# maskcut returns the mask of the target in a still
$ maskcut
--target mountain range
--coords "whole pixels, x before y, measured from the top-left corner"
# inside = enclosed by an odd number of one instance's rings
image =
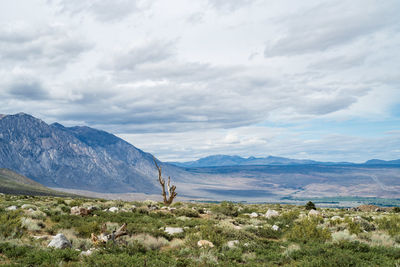
[[[160,190],[153,155],[145,152],[116,136],[107,132],[84,126],[66,127],[58,123],[49,124],[28,114],[20,113],[13,115],[0,115],[0,168],[7,168],[31,179],[36,182],[48,187],[64,190],[76,190],[100,193],[115,193],[116,198],[125,193],[139,193],[159,195]],[[370,160],[362,164],[343,162],[336,163],[307,160],[300,160],[269,156],[264,158],[215,155],[190,162],[172,163],[157,161],[162,168],[164,177],[171,176],[173,184],[177,186],[178,196],[193,199],[252,201],[268,201],[298,197],[353,196],[400,198],[400,160],[388,161]]]
[[[309,164],[328,165],[342,165],[357,164],[350,162],[323,162],[305,159],[293,159],[289,158],[272,156],[264,157],[256,157],[252,156],[247,158],[245,158],[235,155],[234,156],[228,155],[213,155],[204,157],[194,161],[182,162],[168,162],[180,167],[185,167],[189,168],[194,167],[206,167],[229,166],[252,165],[305,165]],[[398,160],[384,161],[386,160],[371,159],[362,164],[400,164],[400,159]]]

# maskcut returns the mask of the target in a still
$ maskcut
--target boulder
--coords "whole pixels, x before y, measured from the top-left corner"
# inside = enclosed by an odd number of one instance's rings
[[[319,216],[320,214],[320,212],[316,210],[312,209],[311,209],[308,214],[310,216]]]
[[[108,210],[108,211],[113,212],[118,212],[119,210],[119,208],[117,207],[110,207]]]
[[[73,215],[77,215],[84,216],[89,215],[92,211],[94,209],[80,207],[76,206],[72,207],[70,212],[72,216]]]
[[[275,217],[278,217],[280,215],[279,212],[274,210],[268,209],[268,210],[265,215],[265,216],[267,219]]]
[[[213,243],[207,240],[199,240],[197,244],[198,246],[198,247],[202,248],[206,248],[207,247],[212,248],[214,247]]]
[[[164,231],[170,235],[182,233],[183,232],[183,228],[177,227],[166,227]]]
[[[72,246],[69,240],[61,233],[60,233],[55,236],[54,236],[52,240],[48,245],[48,247],[51,247],[59,249],[71,248]]]
[[[13,206],[15,205],[11,206],[10,206],[5,209],[8,211],[12,211],[17,210],[17,206]]]
[[[249,216],[252,218],[257,218],[258,216],[259,215],[255,212],[251,213]]]

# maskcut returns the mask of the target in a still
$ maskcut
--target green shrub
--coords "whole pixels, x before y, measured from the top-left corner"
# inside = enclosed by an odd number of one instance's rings
[[[0,236],[4,237],[5,238],[18,238],[22,236],[23,232],[23,230],[21,224],[21,212],[19,211],[6,211],[8,212],[3,211],[5,212],[0,212]]]
[[[219,213],[227,216],[231,216],[235,217],[238,216],[238,210],[235,204],[231,202],[224,201],[217,205],[216,205],[212,207],[212,211],[215,213]]]
[[[177,215],[178,216],[183,216],[195,218],[195,217],[199,217],[199,212],[195,210],[191,209],[177,209],[176,211],[175,209],[173,213]]]
[[[318,220],[307,218],[295,223],[295,225],[291,228],[287,234],[289,240],[303,243],[314,242],[324,242],[331,239],[331,234],[328,229],[324,228],[318,226]]]
[[[316,210],[316,207],[314,203],[310,201],[306,203],[305,208],[307,210],[312,210],[312,209]]]
[[[79,237],[84,237],[89,238],[91,235],[91,233],[95,233],[96,234],[100,232],[100,226],[98,222],[90,222],[86,223],[83,223],[75,228],[76,231]]]

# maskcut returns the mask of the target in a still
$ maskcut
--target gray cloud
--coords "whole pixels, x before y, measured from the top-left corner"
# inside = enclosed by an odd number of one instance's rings
[[[280,37],[274,40],[269,41],[264,52],[265,57],[297,55],[311,52],[324,51],[328,49],[350,43],[357,39],[365,37],[375,33],[380,30],[386,30],[390,29],[399,31],[400,22],[396,18],[400,10],[400,6],[397,1],[387,1],[378,3],[375,1],[353,1],[350,3],[343,2],[338,4],[336,1],[328,1],[315,6],[279,21],[281,26],[279,31]],[[360,12],[360,6],[365,7],[366,12]]]
[[[171,57],[174,53],[174,42],[156,41],[152,41],[140,46],[132,48],[130,50],[116,54],[111,60],[112,61],[106,60],[100,66],[106,69],[111,69],[115,71],[134,70],[138,65],[142,65],[148,63],[155,63],[163,61]]]
[[[48,98],[48,92],[42,86],[38,81],[31,81],[29,82],[19,82],[10,86],[8,89],[8,92],[10,95],[19,99],[34,100],[43,100]]]
[[[74,60],[78,56],[92,47],[88,42],[73,34],[69,33],[65,28],[58,26],[54,26],[42,28],[36,28],[25,23],[14,25],[12,23],[0,25],[0,56],[1,64],[8,62],[15,64],[26,66],[48,65],[63,67]]]
[[[137,12],[142,8],[138,6],[142,1],[134,0],[49,0],[58,6],[60,11],[73,15],[84,13],[89,13],[93,15],[97,20],[106,22],[107,21],[117,21]],[[148,1],[145,5],[150,5],[152,1]]]
[[[232,12],[242,7],[250,5],[254,2],[256,1],[254,0],[232,0],[228,1],[222,0],[208,0],[208,1],[210,5],[218,10],[225,12]]]

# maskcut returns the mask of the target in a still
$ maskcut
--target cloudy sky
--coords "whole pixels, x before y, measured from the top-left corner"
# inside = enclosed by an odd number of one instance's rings
[[[336,1],[306,0],[263,0],[157,0],[14,0],[0,2],[0,113],[11,114],[25,111],[50,123],[57,121],[67,126],[86,125],[112,132],[144,150],[153,153],[162,160],[190,160],[213,154],[222,154],[248,156],[265,156],[269,155],[320,160],[360,162],[372,158],[391,159],[400,158],[400,2],[396,0],[375,1],[369,0]]]

